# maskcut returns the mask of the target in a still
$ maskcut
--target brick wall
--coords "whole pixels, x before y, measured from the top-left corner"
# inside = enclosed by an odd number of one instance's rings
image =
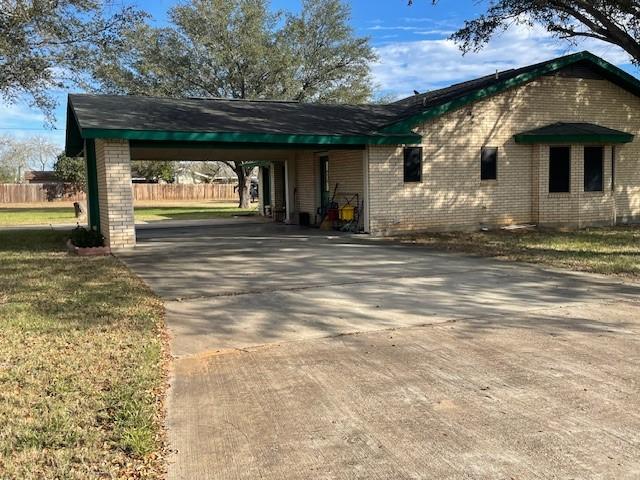
[[[129,144],[127,140],[97,139],[96,144],[96,156],[100,213],[100,222],[101,230],[109,246],[114,249],[130,247],[135,246],[135,232],[131,178],[130,157]]]
[[[319,205],[319,168],[318,163],[312,151],[302,151],[296,153],[296,178],[295,201],[295,208],[296,212],[305,212],[310,214],[310,221],[317,224],[316,212]]]
[[[336,195],[336,200],[341,206],[356,193],[359,194],[359,201],[363,200],[364,187],[363,182],[363,150],[332,150],[325,154],[329,156],[329,183],[331,190],[330,195],[333,195],[333,191],[337,182],[338,188]],[[301,151],[296,153],[295,159],[296,163],[296,179],[295,208],[296,212],[309,212],[312,224],[322,221],[316,213],[320,205],[320,175],[318,158],[321,154],[308,151]]]
[[[611,164],[612,146],[604,147],[603,178],[603,192],[584,192],[584,145],[571,145],[570,187],[571,193],[549,193],[549,148],[545,146],[539,146],[535,149],[533,182],[534,188],[533,204],[537,207],[532,212],[532,221],[541,225],[579,227],[598,224],[612,224],[614,220],[615,207],[613,193],[611,189]]]
[[[276,211],[285,207],[285,189],[284,162],[275,162],[271,164],[272,197],[272,206]]]
[[[364,187],[363,180],[363,156],[364,152],[361,150],[341,150],[329,152],[329,183],[332,195],[337,183],[338,185],[335,201],[342,207],[349,198],[353,206],[358,206],[353,199],[354,194],[358,194],[359,201],[363,200]]]
[[[474,229],[484,224],[495,225],[536,221],[580,225],[607,222],[612,218],[614,203],[619,221],[640,220],[640,99],[605,80],[549,76],[457,110],[428,122],[416,130],[423,135],[423,161],[422,182],[404,184],[402,147],[370,146],[369,156],[371,231],[380,234],[417,230],[440,229]],[[572,193],[568,198],[548,193],[548,147],[516,144],[513,138],[515,134],[559,121],[570,122],[590,122],[635,134],[637,138],[632,144],[617,146],[615,198],[606,187],[610,181],[611,163],[610,148],[605,157],[605,191],[601,193],[582,193],[582,146],[572,147]],[[480,181],[480,150],[482,146],[498,147],[498,181]]]

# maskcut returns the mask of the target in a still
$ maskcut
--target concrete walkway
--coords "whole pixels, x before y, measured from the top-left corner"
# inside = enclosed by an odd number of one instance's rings
[[[634,478],[640,475],[640,392],[637,363],[640,358],[638,300],[639,287],[596,276],[555,271],[466,256],[438,253],[420,247],[398,246],[270,224],[229,224],[189,229],[139,231],[140,246],[121,257],[166,300],[174,363],[168,405],[170,479],[337,478]]]

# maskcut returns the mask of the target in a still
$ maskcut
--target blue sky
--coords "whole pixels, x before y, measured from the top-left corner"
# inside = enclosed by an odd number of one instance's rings
[[[531,64],[575,51],[587,49],[637,76],[640,72],[629,64],[628,56],[616,47],[593,40],[574,46],[554,40],[542,29],[513,28],[498,37],[480,52],[463,56],[455,45],[446,38],[465,20],[479,13],[482,9],[476,0],[440,0],[437,6],[432,6],[430,0],[415,0],[414,5],[408,8],[406,0],[354,0],[349,2],[352,8],[351,24],[358,35],[368,35],[380,59],[372,66],[372,73],[378,94],[400,97],[408,95],[415,89],[421,91],[429,90],[501,70]],[[44,120],[41,114],[22,103],[12,105],[0,104],[0,133],[25,137],[36,134],[47,136],[62,147],[64,143],[65,93],[60,93],[55,131],[43,127]],[[150,13],[157,24],[165,24],[168,10],[177,2],[169,0],[136,0],[134,4]],[[300,0],[272,0],[272,8],[295,11],[300,8]]]

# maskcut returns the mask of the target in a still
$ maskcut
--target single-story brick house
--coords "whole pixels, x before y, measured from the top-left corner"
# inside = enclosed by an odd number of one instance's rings
[[[66,148],[68,155],[85,155],[88,167],[90,223],[100,229],[114,248],[135,245],[130,173],[130,159],[242,160],[259,162],[261,169],[262,212],[281,212],[286,222],[296,223],[301,216],[317,224],[321,219],[318,213],[332,197],[337,183],[337,203],[356,198],[362,210],[362,230],[377,235],[436,229],[467,229],[518,223],[573,227],[640,221],[640,81],[587,51],[522,68],[505,71],[384,105],[336,105],[214,99],[181,99],[88,95],[69,95]]]

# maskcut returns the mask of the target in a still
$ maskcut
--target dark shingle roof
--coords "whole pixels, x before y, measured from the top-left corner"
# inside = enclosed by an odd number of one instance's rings
[[[95,95],[69,95],[67,121],[67,150],[69,154],[80,153],[84,138],[123,138],[143,140],[175,140],[228,142],[313,143],[331,144],[350,143],[381,143],[392,144],[413,143],[420,140],[411,130],[418,124],[466,104],[479,100],[571,66],[582,65],[640,96],[640,81],[614,66],[586,51],[526,67],[504,71],[422,94],[415,95],[387,105],[310,104],[293,102],[214,99],[183,99],[131,96]]]
[[[397,108],[381,105],[314,104],[293,102],[190,98],[183,99],[135,96],[127,96],[124,102],[122,96],[110,95],[80,95],[69,95],[69,102],[73,107],[81,129],[117,129],[164,130],[187,132],[244,132],[274,134],[361,135],[372,135],[379,125],[395,120]]]
[[[621,131],[612,129],[598,125],[589,123],[567,123],[559,122],[515,135],[516,142],[533,144],[538,143],[562,143],[566,142],[585,143],[595,142],[596,143],[628,143],[633,141],[634,135]]]

